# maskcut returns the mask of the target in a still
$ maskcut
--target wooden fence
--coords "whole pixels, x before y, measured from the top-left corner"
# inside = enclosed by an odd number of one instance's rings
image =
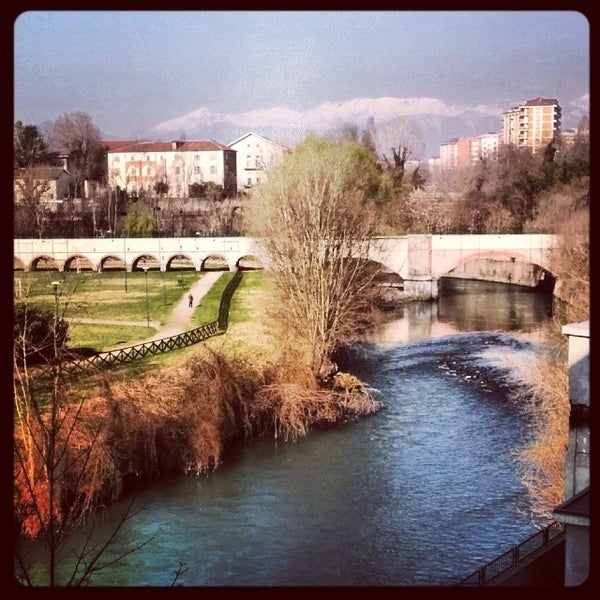
[[[179,334],[123,348],[100,353],[81,359],[65,359],[59,365],[53,364],[36,365],[35,369],[44,374],[52,374],[58,368],[71,371],[84,371],[91,368],[98,368],[109,367],[131,361],[189,346],[225,332],[228,327],[230,305],[233,295],[240,283],[243,271],[238,269],[223,291],[220,302],[217,320]]]

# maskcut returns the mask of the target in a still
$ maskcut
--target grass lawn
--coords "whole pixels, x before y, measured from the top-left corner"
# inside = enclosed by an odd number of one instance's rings
[[[148,320],[164,323],[170,312],[187,291],[205,273],[194,271],[175,271],[163,273],[158,271],[124,273],[120,272],[71,272],[42,271],[38,272],[14,272],[14,301],[25,301],[46,310],[55,310],[57,301],[60,316],[70,321],[70,346],[92,348],[102,350],[152,334],[156,330],[147,327]],[[139,326],[90,324],[84,323],[83,319],[127,321],[139,323]],[[52,282],[58,282],[58,297],[54,295]]]
[[[89,348],[100,352],[153,334],[155,330],[146,326],[146,282],[144,273],[127,273],[127,292],[124,272],[103,272],[62,273],[41,271],[37,272],[15,272],[15,301],[26,301],[47,310],[54,310],[56,305],[52,282],[60,281],[58,300],[59,313],[70,321],[69,331],[71,348]],[[232,299],[230,310],[228,332],[201,343],[236,352],[244,347],[253,356],[267,355],[273,344],[265,326],[265,311],[273,298],[266,274],[262,271],[246,271]],[[187,293],[187,289],[203,276],[203,272],[166,272],[148,271],[148,304],[150,320],[165,321],[173,307]],[[195,308],[192,318],[192,326],[196,327],[217,319],[222,292],[235,273],[225,271]],[[193,352],[196,346],[185,348],[115,366],[110,370],[131,377],[151,369],[174,364],[189,352]],[[139,326],[83,323],[80,319],[106,319],[139,322]],[[184,285],[179,282],[183,277]]]

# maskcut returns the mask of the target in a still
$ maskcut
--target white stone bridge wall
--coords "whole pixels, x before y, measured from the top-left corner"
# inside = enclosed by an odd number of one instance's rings
[[[438,279],[451,271],[473,261],[489,259],[516,262],[526,265],[536,265],[552,274],[552,261],[551,252],[557,241],[555,236],[542,234],[506,235],[414,235],[376,238],[370,255],[373,260],[382,264],[403,279],[405,292],[414,297],[425,298],[436,298],[438,294]],[[202,270],[204,262],[209,256],[217,256],[226,261],[231,271],[237,269],[240,259],[254,256],[268,269],[269,260],[258,238],[230,237],[216,238],[192,237],[186,238],[90,238],[68,239],[14,239],[14,259],[22,264],[25,270],[30,270],[35,261],[43,257],[55,260],[61,272],[69,260],[79,257],[88,260],[94,270],[102,270],[103,263],[109,256],[124,261],[130,271],[144,255],[154,257],[163,272],[173,257],[184,256],[192,262],[196,270]]]
[[[217,256],[226,261],[231,271],[236,269],[240,259],[248,256],[256,257],[264,264],[267,259],[263,252],[258,239],[245,237],[217,238],[189,237],[191,238],[88,238],[66,239],[14,239],[14,257],[21,262],[25,270],[30,270],[34,262],[44,256],[57,262],[59,271],[64,270],[66,262],[78,257],[90,262],[94,271],[101,271],[103,263],[109,258],[115,258],[126,263],[129,272],[143,256],[153,257],[158,263],[161,271],[165,271],[170,261],[177,256],[183,256],[190,260],[197,271],[202,270],[203,263],[208,257]]]

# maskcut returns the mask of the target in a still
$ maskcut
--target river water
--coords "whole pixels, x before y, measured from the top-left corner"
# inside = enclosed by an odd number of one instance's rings
[[[147,486],[133,498],[140,511],[124,525],[121,549],[147,541],[144,547],[94,577],[93,585],[136,586],[169,586],[179,565],[184,569],[176,584],[186,586],[450,586],[548,524],[533,513],[527,491],[520,481],[516,450],[524,443],[528,425],[509,391],[527,376],[528,364],[543,339],[542,325],[552,312],[552,297],[505,285],[454,280],[441,283],[439,301],[410,305],[375,331],[364,344],[339,357],[340,367],[351,371],[369,385],[385,407],[376,415],[312,434],[294,443],[267,438],[231,448],[217,472],[196,479],[179,475]],[[125,500],[99,515],[95,530],[100,540],[123,510]]]

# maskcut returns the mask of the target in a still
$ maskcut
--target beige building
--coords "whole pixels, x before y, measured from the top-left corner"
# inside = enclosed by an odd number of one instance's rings
[[[56,211],[56,205],[62,203],[64,199],[70,197],[72,181],[71,175],[62,167],[58,167],[46,166],[20,169],[15,171],[14,176],[14,199],[15,203],[22,202],[24,197],[34,197],[44,203],[54,207],[50,210]]]
[[[269,168],[281,162],[285,154],[290,151],[287,147],[263,136],[250,132],[230,143],[229,147],[237,152],[237,191],[247,191],[257,184],[266,181]]]
[[[126,190],[128,194],[139,195],[143,192],[154,197],[156,183],[164,183],[168,185],[168,192],[171,197],[189,198],[189,184],[204,184],[211,182],[222,186],[228,195],[233,195],[237,192],[236,169],[236,151],[213,140],[196,141],[150,142],[111,142],[102,144],[108,146],[108,187]]]
[[[561,113],[561,107],[556,99],[535,98],[511,109],[502,114],[503,122],[502,144],[510,144],[522,148],[529,148],[534,153],[545,147],[560,133]]]

